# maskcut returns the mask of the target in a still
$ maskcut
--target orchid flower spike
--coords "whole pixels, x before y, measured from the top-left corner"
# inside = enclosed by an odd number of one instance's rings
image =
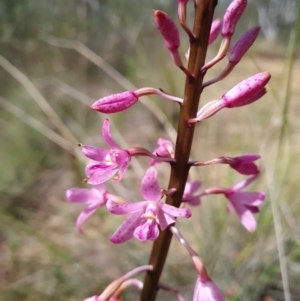
[[[174,158],[174,149],[173,144],[170,140],[166,140],[161,138],[159,138],[157,142],[158,146],[153,152],[153,154],[159,157],[170,158]],[[152,166],[160,162],[162,162],[152,158],[151,157],[149,164],[150,165]]]
[[[228,211],[235,211],[244,227],[250,232],[254,232],[256,228],[256,221],[253,214],[259,212],[258,206],[262,204],[265,199],[265,192],[257,192],[241,191],[251,183],[257,178],[259,174],[255,174],[247,179],[235,185],[231,188],[213,187],[206,190],[204,192],[202,195],[215,194],[222,194],[229,200],[227,207]]]
[[[183,100],[180,98],[173,96],[162,91],[162,90],[149,87],[144,87],[146,88],[142,88],[132,91],[127,91],[115,94],[110,95],[102,98],[96,101],[91,107],[94,110],[103,113],[107,113],[107,114],[120,112],[125,110],[129,108],[138,102],[139,97],[147,95],[158,95],[177,103],[182,104]]]
[[[82,229],[82,225],[86,219],[94,213],[100,207],[105,206],[107,199],[107,193],[103,184],[98,185],[94,186],[90,189],[78,188],[73,188],[66,191],[66,198],[68,202],[77,203],[82,203],[87,205],[86,209],[79,215],[77,219],[76,226],[79,232],[83,233]]]
[[[262,97],[266,92],[265,86],[266,86],[271,77],[270,73],[266,72],[261,72],[250,77],[244,80],[227,92],[218,100],[213,101],[208,103],[199,110],[196,118],[189,120],[189,123],[195,123],[203,120],[208,118],[212,116],[225,107],[232,108],[244,106],[252,103],[256,101]]]
[[[122,243],[132,238],[132,236],[143,242],[149,240],[155,240],[159,234],[158,224],[161,230],[166,229],[168,225],[175,223],[177,217],[189,218],[191,216],[191,212],[189,209],[179,208],[161,202],[162,193],[157,180],[157,172],[154,167],[150,167],[143,178],[141,184],[141,193],[145,200],[140,202],[122,204],[118,204],[109,199],[106,204],[108,211],[114,214],[119,215],[130,214],[127,218],[110,238],[113,243]]]
[[[104,139],[111,148],[109,149],[101,149],[96,147],[85,145],[81,145],[81,149],[84,155],[90,159],[96,161],[87,165],[85,170],[87,177],[86,182],[92,185],[97,185],[102,183],[112,178],[116,182],[120,181],[123,177],[125,172],[126,171],[131,160],[131,155],[127,150],[123,150],[119,148],[112,138],[110,131],[110,123],[108,119],[103,122],[102,133]]]

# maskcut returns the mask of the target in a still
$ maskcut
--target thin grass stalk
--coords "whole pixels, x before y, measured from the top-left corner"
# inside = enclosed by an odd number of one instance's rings
[[[285,301],[291,301],[291,296],[289,284],[289,280],[287,262],[285,255],[285,250],[284,246],[283,233],[278,203],[280,194],[280,185],[276,185],[275,180],[275,169],[279,160],[282,155],[282,151],[285,137],[286,137],[289,126],[288,114],[290,106],[291,98],[291,88],[292,74],[295,61],[297,53],[297,44],[299,40],[300,34],[300,5],[298,4],[297,14],[297,18],[294,29],[291,34],[289,49],[287,60],[287,67],[286,84],[285,91],[284,102],[281,119],[282,120],[278,142],[275,162],[273,171],[273,175],[269,175],[268,180],[269,187],[270,193],[271,207],[274,223],[274,227],[278,254],[281,274],[284,294]],[[271,193],[272,187],[279,187],[275,193]],[[287,168],[283,174],[286,175]]]

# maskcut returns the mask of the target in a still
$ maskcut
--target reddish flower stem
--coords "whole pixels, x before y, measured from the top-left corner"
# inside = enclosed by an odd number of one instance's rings
[[[171,163],[171,173],[169,183],[169,188],[177,188],[176,192],[168,196],[166,202],[177,207],[180,206],[189,169],[188,160],[189,160],[195,125],[188,125],[188,120],[196,117],[200,96],[202,91],[201,87],[205,73],[200,71],[205,62],[206,55],[210,31],[215,7],[217,4],[217,0],[202,0],[195,3],[195,17],[193,31],[195,39],[191,41],[190,48],[190,55],[188,65],[188,70],[194,77],[187,77],[186,80],[184,95],[184,102],[181,107],[178,128],[178,133],[175,150],[175,157],[176,163]],[[140,301],[155,301],[159,279],[165,263],[172,237],[172,233],[167,229],[161,232],[157,240],[154,242],[150,257],[149,264],[153,266],[153,271],[147,272],[144,281],[144,286],[141,294]]]

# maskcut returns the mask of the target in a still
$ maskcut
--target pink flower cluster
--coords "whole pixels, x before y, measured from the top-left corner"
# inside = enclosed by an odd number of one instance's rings
[[[128,216],[109,239],[114,244],[124,243],[133,237],[143,242],[156,240],[162,231],[172,229],[178,218],[190,218],[192,214],[190,208],[185,208],[186,203],[194,208],[203,202],[203,198],[209,195],[222,194],[227,202],[227,208],[229,212],[235,212],[243,226],[250,232],[254,232],[257,226],[254,214],[259,212],[259,207],[265,199],[265,193],[242,191],[248,186],[259,176],[260,172],[255,162],[261,157],[256,154],[247,154],[234,157],[223,156],[206,161],[187,161],[187,168],[215,164],[225,164],[240,174],[249,177],[229,188],[218,186],[212,187],[199,191],[202,187],[202,183],[198,181],[187,180],[179,208],[164,202],[165,195],[177,193],[177,187],[169,187],[167,191],[159,186],[156,164],[167,163],[176,164],[176,153],[171,141],[161,138],[157,142],[157,148],[152,152],[142,147],[135,147],[127,149],[120,148],[112,137],[108,118],[103,122],[102,135],[109,148],[104,149],[88,145],[80,145],[82,153],[91,161],[85,168],[85,183],[92,185],[90,189],[82,188],[72,188],[67,191],[66,196],[68,202],[85,204],[86,208],[80,214],[76,223],[78,231],[82,233],[82,226],[85,220],[102,207],[114,215],[124,215]],[[245,54],[255,41],[259,33],[260,27],[254,27],[245,32],[237,41],[229,51],[230,43],[237,24],[247,5],[247,0],[233,0],[224,14],[223,20],[217,19],[212,23],[210,34],[207,44],[214,43],[221,31],[222,41],[218,54],[215,58],[204,65],[201,70],[205,71],[212,67],[228,54],[228,64],[220,74],[202,85],[203,89],[225,78],[242,59]],[[216,100],[210,101],[198,110],[196,117],[188,120],[187,126],[210,118],[224,108],[236,108],[252,104],[266,94],[266,86],[272,76],[267,72],[261,72],[243,80]],[[105,187],[105,182],[111,179],[116,183],[122,180],[133,156],[149,156],[149,164],[140,184],[140,190],[143,200],[139,201],[129,201],[120,196],[109,193]],[[121,112],[135,105],[142,96],[155,94],[181,105],[185,103],[182,99],[164,92],[160,89],[146,87],[132,91],[127,91],[103,97],[96,101],[91,107],[95,111],[108,114]],[[193,74],[185,68],[179,52],[180,42],[180,36],[176,24],[165,12],[154,10],[153,15],[156,26],[162,36],[174,62],[189,78],[193,78]],[[202,262],[177,232],[173,229],[188,250],[195,263],[198,272],[193,301],[219,301],[224,300],[221,292],[208,275]],[[196,38],[186,22],[186,8],[189,0],[178,0],[178,19],[191,41]],[[95,296],[85,300],[103,300],[99,297]],[[195,0],[195,6],[199,1]]]

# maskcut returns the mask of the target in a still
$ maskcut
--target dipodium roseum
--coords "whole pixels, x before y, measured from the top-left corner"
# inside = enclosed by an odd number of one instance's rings
[[[84,155],[96,162],[93,162],[87,165],[85,170],[87,177],[86,182],[92,185],[97,185],[102,183],[108,180],[113,177],[113,181],[120,181],[123,177],[126,170],[131,160],[131,156],[129,152],[118,147],[112,138],[110,131],[110,123],[108,119],[103,122],[102,133],[104,139],[111,148],[109,149],[101,149],[96,147],[85,145],[81,145],[81,149]],[[118,172],[118,175],[115,174]]]
[[[175,222],[177,217],[189,218],[191,215],[190,209],[179,208],[166,204],[161,201],[162,196],[163,196],[157,180],[157,172],[154,167],[150,167],[143,178],[141,184],[140,191],[145,200],[140,202],[121,204],[116,203],[109,199],[106,204],[108,211],[117,215],[122,215],[129,214],[127,218],[110,238],[113,243],[122,243],[132,238],[132,236],[143,242],[149,240],[155,240],[159,234],[159,226],[161,230],[166,229],[168,225]]]
[[[81,228],[84,221],[96,211],[100,207],[105,206],[106,202],[106,192],[105,188],[103,184],[95,186],[91,189],[79,188],[73,188],[66,191],[66,198],[68,202],[86,204],[87,206],[85,210],[78,216],[76,224],[77,229],[81,233],[83,232]]]

